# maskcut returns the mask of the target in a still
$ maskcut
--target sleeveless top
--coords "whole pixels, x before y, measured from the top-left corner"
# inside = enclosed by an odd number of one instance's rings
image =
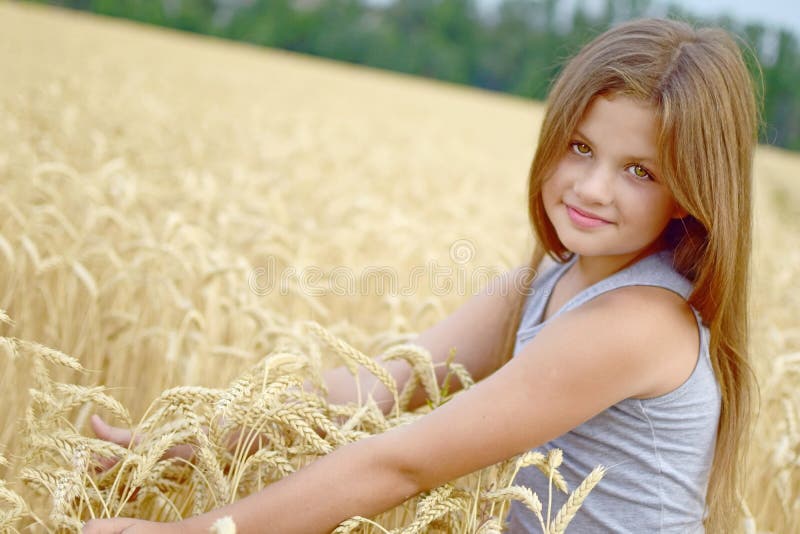
[[[605,475],[589,494],[567,528],[567,533],[702,533],[708,477],[713,458],[720,407],[720,393],[709,356],[709,332],[697,311],[693,308],[699,331],[698,359],[692,374],[681,386],[661,396],[644,399],[628,398],[614,405],[567,433],[535,449],[546,454],[552,448],[561,448],[565,456],[559,469],[572,492],[598,464],[607,467]],[[541,321],[549,297],[558,280],[576,260],[577,256],[544,272],[535,280],[525,305],[517,334],[514,356],[551,320],[603,293],[623,286],[642,285],[666,288],[687,299],[692,290],[692,284],[672,267],[672,250],[662,250],[646,257],[578,293],[546,321]],[[534,466],[520,469],[514,484],[528,487],[540,497],[546,522],[549,480]],[[515,534],[541,532],[536,515],[516,500],[511,507],[508,532]],[[568,497],[553,486],[551,517],[553,519]]]

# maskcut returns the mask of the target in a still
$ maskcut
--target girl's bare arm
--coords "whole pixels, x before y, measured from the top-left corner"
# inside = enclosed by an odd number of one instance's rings
[[[451,349],[455,348],[455,361],[466,368],[475,381],[479,381],[497,370],[497,361],[491,357],[504,336],[504,322],[511,310],[513,302],[513,292],[522,290],[522,278],[527,268],[521,266],[497,276],[478,294],[473,296],[454,312],[443,320],[419,334],[411,343],[427,349],[432,355],[438,382],[442,387],[447,371],[445,363],[449,356]],[[329,391],[328,400],[333,403],[364,402],[369,394],[387,414],[392,409],[394,401],[388,389],[375,377],[362,367],[358,374],[363,398],[358,399],[355,379],[346,367],[340,367],[326,371],[324,379]],[[401,390],[411,375],[411,367],[404,361],[390,361],[383,364],[399,385],[397,390]],[[426,397],[424,389],[419,386],[409,405],[410,410],[424,404]],[[461,385],[458,380],[451,380],[449,392],[456,392]]]
[[[354,515],[372,516],[403,502],[408,497],[535,447],[563,433],[624,398],[643,395],[680,382],[686,366],[674,367],[675,354],[686,353],[687,338],[675,332],[686,332],[690,320],[681,298],[657,288],[634,287],[615,290],[558,317],[521,350],[519,355],[485,380],[413,423],[343,447],[290,476],[238,502],[179,523],[182,532],[204,532],[219,517],[232,516],[239,532],[278,532],[282,534],[329,532],[341,521]]]
[[[455,361],[465,366],[476,382],[495,371],[494,362],[488,357],[503,337],[503,320],[510,311],[511,301],[511,292],[519,289],[525,267],[519,267],[495,277],[479,294],[473,296],[448,317],[420,334],[412,343],[423,347],[430,352],[436,365],[437,380],[441,386],[447,372],[445,364],[451,348],[456,347]],[[324,380],[329,392],[328,400],[333,403],[364,402],[369,394],[387,415],[395,403],[392,395],[376,377],[363,368],[359,369],[359,379],[363,398],[359,399],[355,379],[346,367],[339,367],[325,371]],[[132,430],[126,428],[111,426],[96,415],[91,418],[92,429],[99,438],[127,447],[133,438]],[[410,366],[405,361],[390,361],[383,364],[398,383],[398,391],[402,389],[411,374]],[[178,456],[189,459],[194,453],[190,445],[178,445],[167,451],[167,457]],[[425,404],[426,396],[424,389],[419,387],[409,403],[409,410]],[[450,392],[455,392],[462,386],[458,380],[451,380]],[[102,467],[109,469],[117,460],[105,460]],[[235,437],[229,441],[230,448],[235,449],[237,441]]]

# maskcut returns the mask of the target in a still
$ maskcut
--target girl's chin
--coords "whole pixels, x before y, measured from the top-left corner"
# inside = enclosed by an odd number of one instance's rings
[[[593,235],[589,235],[570,229],[566,231],[557,232],[560,241],[567,249],[578,254],[591,253],[595,254],[607,248],[602,241],[599,236]]]
[[[626,250],[620,250],[620,248],[625,249],[625,247],[616,247],[606,242],[598,236],[588,235],[575,235],[567,232],[557,233],[559,239],[566,249],[580,256],[614,256],[626,254],[630,252]]]

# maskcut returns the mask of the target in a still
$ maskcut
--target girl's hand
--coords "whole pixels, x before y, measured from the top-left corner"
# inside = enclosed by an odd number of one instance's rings
[[[102,418],[95,414],[90,419],[90,424],[97,437],[124,447],[138,444],[144,436],[138,435],[134,438],[131,430],[124,428],[108,425]],[[191,459],[193,455],[193,451],[191,445],[176,445],[167,450],[163,457],[168,458],[178,457],[186,459]],[[100,464],[100,470],[104,471],[111,468],[117,463],[118,459],[103,458],[99,460]]]
[[[163,523],[127,518],[115,518],[113,519],[94,519],[87,522],[82,530],[83,534],[171,534],[186,534],[180,523]]]

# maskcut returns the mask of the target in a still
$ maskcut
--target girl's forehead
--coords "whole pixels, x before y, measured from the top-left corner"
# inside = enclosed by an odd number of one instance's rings
[[[595,97],[590,103],[576,127],[576,134],[586,138],[588,142],[598,146],[604,146],[615,152],[623,151],[628,155],[654,160],[657,158],[658,119],[656,109],[649,103],[626,95],[614,94]]]
[[[656,107],[650,102],[622,93],[608,93],[606,94],[600,94],[592,98],[584,111],[579,123],[589,120],[597,120],[599,115],[606,119],[610,117],[619,116],[626,119],[639,120],[656,126],[658,116]]]

